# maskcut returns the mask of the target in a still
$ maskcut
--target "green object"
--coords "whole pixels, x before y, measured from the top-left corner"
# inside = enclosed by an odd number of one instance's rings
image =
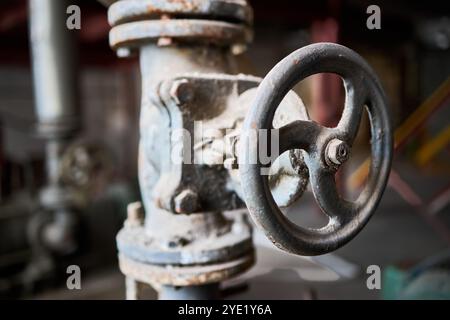
[[[385,270],[383,274],[382,283],[382,298],[386,300],[397,300],[406,284],[407,276],[408,278],[407,272],[401,270],[393,266],[388,266]]]
[[[430,269],[422,272],[417,275],[413,276],[407,271],[403,271],[397,268],[391,266],[386,269],[383,275],[382,295],[383,299],[390,300],[439,300],[450,300],[450,271],[446,269],[442,269],[438,268],[434,269]]]

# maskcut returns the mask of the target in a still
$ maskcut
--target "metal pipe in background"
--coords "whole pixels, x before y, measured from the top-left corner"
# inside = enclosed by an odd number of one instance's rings
[[[32,56],[34,90],[39,133],[47,139],[70,135],[79,128],[80,114],[77,91],[77,79],[75,62],[74,35],[66,26],[66,8],[71,4],[66,0],[30,0],[29,4],[30,16],[30,37]]]
[[[29,0],[29,22],[35,102],[35,108],[37,120],[37,132],[46,142],[46,162],[47,186],[41,191],[40,198],[41,212],[35,214],[35,218],[31,220],[29,228],[32,242],[43,242],[36,247],[49,249],[64,254],[72,252],[75,247],[74,233],[73,229],[76,224],[74,214],[74,191],[64,184],[61,178],[61,158],[68,144],[76,135],[80,125],[81,114],[79,108],[74,35],[66,26],[67,15],[66,10],[71,3],[67,0]]]

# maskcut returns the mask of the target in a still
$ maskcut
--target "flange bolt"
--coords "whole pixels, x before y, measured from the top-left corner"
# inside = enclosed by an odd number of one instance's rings
[[[125,226],[128,227],[138,227],[143,225],[144,217],[144,209],[141,202],[132,202],[134,203],[130,203],[127,207],[127,218],[125,222]]]

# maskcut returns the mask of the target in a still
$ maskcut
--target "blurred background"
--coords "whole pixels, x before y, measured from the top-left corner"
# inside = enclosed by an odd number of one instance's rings
[[[251,0],[255,16],[255,41],[238,59],[241,72],[264,77],[274,65],[292,51],[314,42],[336,42],[352,48],[368,61],[382,81],[388,97],[395,127],[395,153],[392,173],[380,207],[366,228],[349,244],[332,254],[312,259],[295,257],[277,251],[256,231],[255,242],[258,246],[258,264],[248,274],[229,283],[231,298],[284,299],[372,299],[450,297],[450,37],[450,4],[444,1],[369,1],[345,0],[287,1]],[[80,117],[76,132],[61,161],[64,180],[79,190],[76,202],[77,221],[68,221],[65,215],[42,235],[38,230],[45,224],[46,215],[42,213],[42,199],[52,198],[52,191],[41,194],[47,183],[49,147],[38,125],[30,53],[28,0],[1,0],[0,5],[0,298],[121,299],[125,296],[124,280],[117,266],[115,237],[126,216],[126,205],[140,198],[137,180],[137,156],[140,95],[140,76],[137,58],[119,59],[109,46],[107,12],[102,4],[93,0],[73,0],[81,9],[81,29],[72,31],[76,46],[71,50],[78,86],[76,109]],[[331,127],[339,120],[344,93],[340,78],[326,74],[309,78],[296,88],[314,120]],[[365,118],[351,160],[343,169],[341,188],[350,196],[357,193],[364,181],[369,150],[369,125]],[[317,226],[322,222],[312,195],[308,193],[285,213],[293,220],[304,225]],[[67,265],[78,264],[82,271],[83,290],[66,290]],[[381,266],[382,290],[368,290],[366,284],[366,268],[371,265]],[[368,5],[377,4],[381,10],[381,30],[369,30],[366,26]],[[147,297],[156,297],[150,289]]]

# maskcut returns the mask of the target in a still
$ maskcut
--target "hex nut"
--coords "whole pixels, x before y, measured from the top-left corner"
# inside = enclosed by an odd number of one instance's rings
[[[328,144],[326,148],[326,157],[327,161],[329,164],[340,165],[346,161],[349,157],[350,151],[348,146],[346,142],[343,141],[338,139],[332,139]]]
[[[177,236],[177,237],[174,238],[170,240],[166,243],[166,245],[168,249],[173,249],[183,247],[189,244],[190,242],[191,241],[186,238]]]

